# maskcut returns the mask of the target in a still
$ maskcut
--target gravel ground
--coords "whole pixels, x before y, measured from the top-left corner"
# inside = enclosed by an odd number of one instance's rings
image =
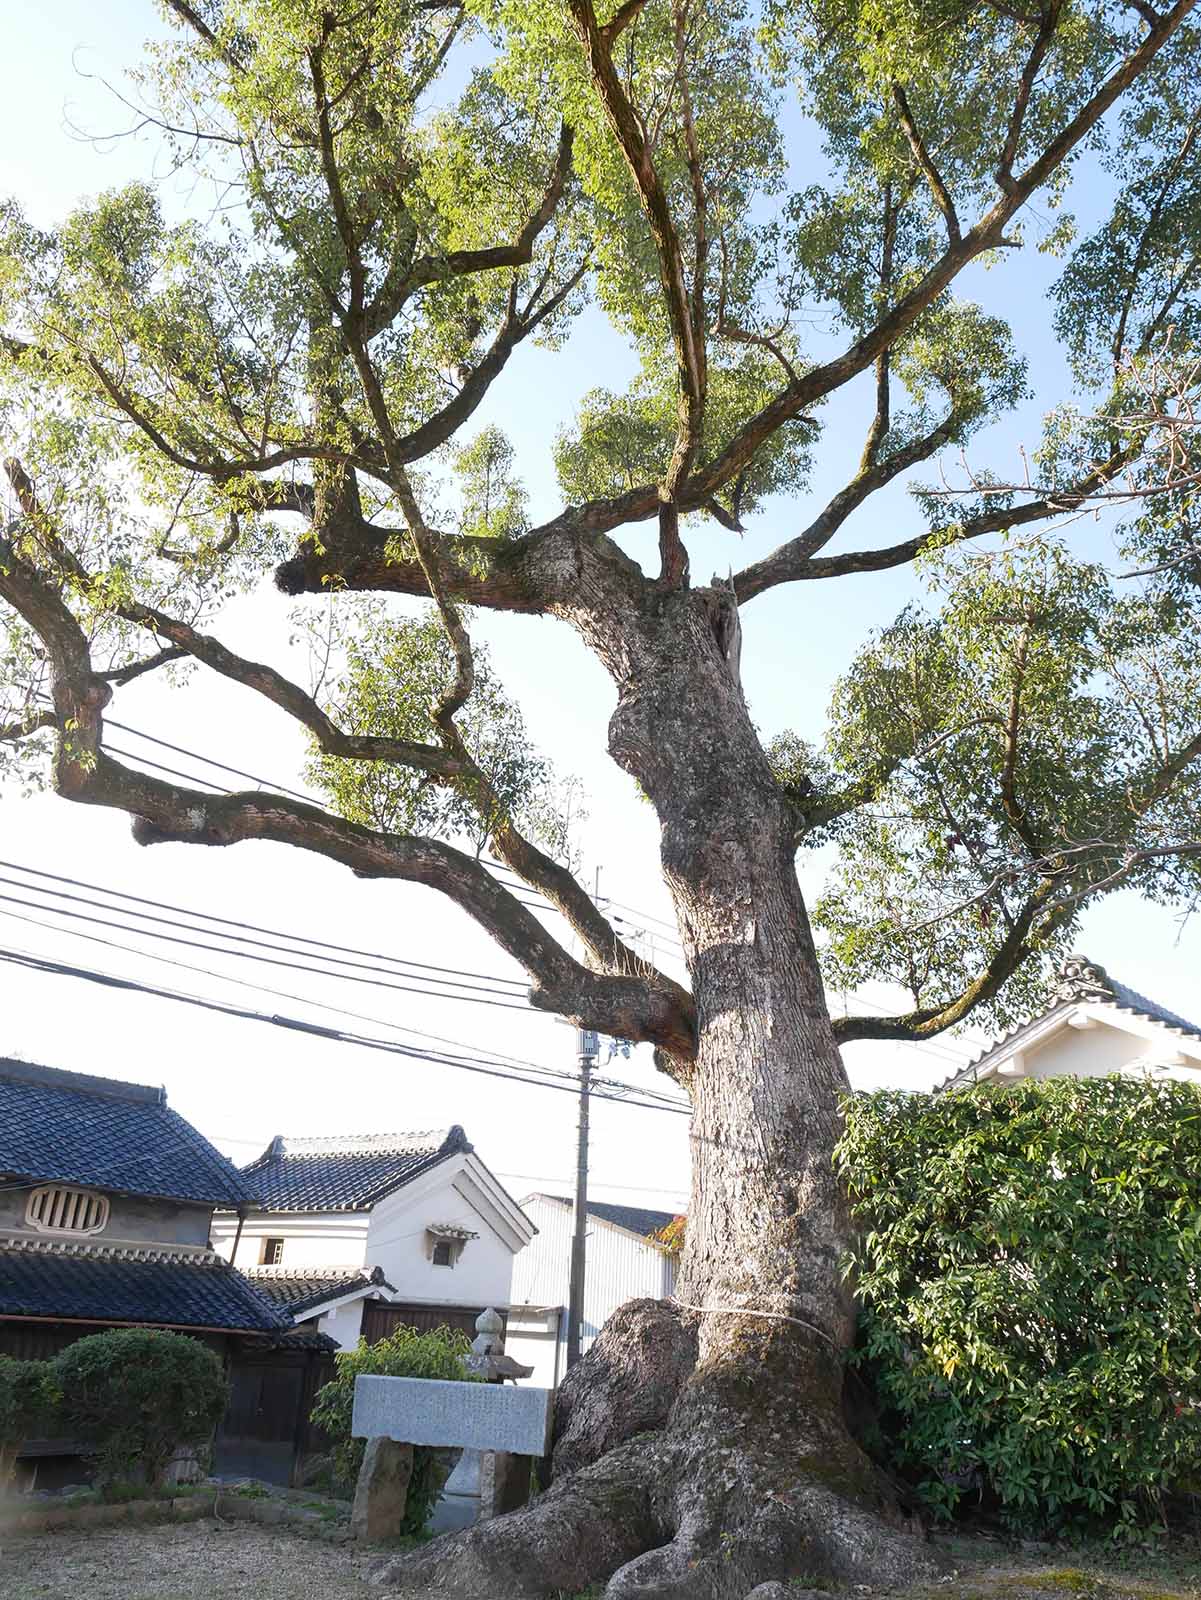
[[[5,1600],[369,1600],[384,1600],[388,1592],[366,1581],[369,1571],[380,1562],[379,1551],[367,1557],[346,1546],[329,1545],[272,1527],[241,1523],[222,1525],[210,1521],[19,1535],[8,1539],[0,1553],[0,1595]]]
[[[273,1526],[204,1521],[17,1535],[0,1548],[0,1600],[400,1600],[398,1594],[367,1581],[384,1552],[361,1553],[350,1545],[332,1545]],[[1170,1550],[1131,1559],[1138,1576],[1112,1570],[1116,1558],[1078,1566],[1058,1563],[1047,1546],[1033,1560],[1012,1550],[1005,1565],[995,1565],[998,1547],[969,1540],[939,1540],[953,1571],[936,1586],[914,1588],[893,1600],[1201,1600],[1201,1562],[1195,1549],[1175,1554]],[[844,1590],[828,1600],[863,1600],[860,1592]],[[441,1600],[433,1590],[418,1596],[409,1591],[403,1600]]]

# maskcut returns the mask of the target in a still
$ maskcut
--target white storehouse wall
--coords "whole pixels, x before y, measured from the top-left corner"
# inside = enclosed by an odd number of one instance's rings
[[[264,1242],[271,1237],[284,1240],[278,1265],[285,1268],[379,1267],[395,1292],[377,1291],[379,1298],[426,1306],[509,1308],[514,1255],[523,1248],[530,1232],[529,1221],[520,1215],[512,1200],[481,1163],[467,1156],[443,1163],[383,1199],[370,1212],[256,1212],[247,1217],[237,1244],[236,1265],[244,1269],[261,1264]],[[358,1299],[319,1318],[317,1328],[335,1338],[341,1348],[351,1348],[358,1341],[364,1303]],[[477,1234],[466,1242],[452,1267],[433,1264],[426,1229],[431,1225],[451,1225]],[[237,1237],[237,1218],[226,1212],[213,1218],[212,1248],[230,1260]]]
[[[439,1169],[381,1201],[371,1213],[365,1241],[366,1265],[381,1267],[400,1301],[427,1304],[492,1306],[501,1311],[509,1306],[515,1253],[524,1242],[465,1169],[455,1172]],[[426,1229],[432,1223],[474,1230],[480,1237],[467,1241],[453,1267],[434,1266],[430,1258]]]
[[[514,1264],[512,1303],[506,1338],[506,1353],[518,1362],[535,1368],[529,1383],[553,1388],[563,1375],[573,1219],[571,1206],[551,1197],[534,1194],[520,1203],[540,1231]],[[676,1260],[647,1240],[610,1222],[589,1216],[585,1247],[585,1292],[581,1347],[586,1352],[611,1314],[626,1301],[637,1298],[665,1299],[674,1291]]]
[[[263,1242],[269,1238],[283,1238],[285,1251],[279,1264],[298,1269],[331,1265],[361,1266],[367,1264],[365,1259],[369,1214],[349,1212],[275,1213],[254,1212],[246,1218],[234,1257],[234,1246],[238,1231],[237,1218],[230,1213],[214,1214],[210,1237],[214,1250],[243,1270],[262,1264]]]

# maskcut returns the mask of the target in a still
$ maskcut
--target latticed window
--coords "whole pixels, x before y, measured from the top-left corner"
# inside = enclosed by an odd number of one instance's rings
[[[38,1231],[94,1234],[105,1228],[109,1215],[109,1202],[107,1198],[83,1189],[65,1186],[43,1186],[31,1191],[26,1210],[26,1222]]]

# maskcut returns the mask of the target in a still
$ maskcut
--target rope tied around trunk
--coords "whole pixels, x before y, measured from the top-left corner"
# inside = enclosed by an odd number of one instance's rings
[[[810,1322],[787,1313],[741,1307],[704,1307],[683,1302],[673,1296],[670,1303],[683,1310],[703,1315],[725,1314],[785,1321],[801,1327],[821,1338],[836,1352],[840,1352],[840,1346],[823,1330]]]

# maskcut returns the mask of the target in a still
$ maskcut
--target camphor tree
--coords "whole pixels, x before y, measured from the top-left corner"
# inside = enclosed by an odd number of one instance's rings
[[[1201,838],[1194,343],[1201,276],[1201,104],[1190,0],[775,0],[758,9],[718,0],[378,0],[168,0],[173,31],[142,68],[141,90],[176,161],[224,186],[210,219],[169,224],[144,186],[103,197],[46,234],[7,209],[0,273],[8,508],[0,550],[8,762],[28,778],[44,763],[62,797],[127,811],[142,843],[276,841],[336,859],[357,874],[432,885],[477,919],[529,973],[532,1004],[609,1033],[649,1043],[693,1103],[694,1178],[677,1308],[654,1312],[655,1386],[612,1362],[649,1344],[632,1312],[572,1376],[571,1405],[593,1431],[535,1506],[404,1558],[402,1573],[470,1592],[542,1595],[605,1581],[609,1598],[725,1597],[803,1570],[869,1583],[915,1571],[926,1559],[845,1427],[840,1384],[854,1308],[839,1267],[850,1229],[830,1156],[840,1128],[840,1039],[930,1037],[981,1007],[998,1017],[1028,998],[1092,898],[1119,885],[1189,905]],[[616,693],[608,750],[654,806],[690,977],[687,991],[624,944],[539,832],[531,753],[469,637],[477,607],[564,620],[607,669]],[[843,524],[885,486],[969,439],[1023,395],[1023,365],[1005,323],[954,294],[961,273],[984,260],[1020,275],[1030,206],[1056,207],[1081,163],[1112,211],[1075,246],[1065,222],[1044,242],[1068,255],[1053,314],[1076,375],[1025,475],[1008,486],[968,450],[968,494],[917,491],[908,525],[849,541]],[[215,797],[130,768],[104,746],[105,709],[124,683],[184,663],[218,673],[271,702],[308,730],[328,808],[258,791]],[[758,595],[791,584],[799,637],[826,581],[920,564],[932,596],[866,644],[838,688],[825,746],[759,738],[739,682]],[[587,304],[637,351],[640,374],[624,393],[591,392],[555,448],[564,508],[531,526],[505,437],[472,421],[523,342],[559,347]],[[271,574],[293,604],[334,615],[329,674],[314,692],[219,642],[211,621],[228,595]],[[795,856],[814,842],[838,849],[818,912],[827,980],[892,979],[913,995],[897,1016],[831,1022]],[[859,377],[869,401],[859,466],[827,504],[805,506],[823,401]],[[704,520],[736,535],[785,505],[798,521],[775,551],[712,586],[690,582],[688,542]],[[1093,505],[1128,507],[1118,572],[1074,555],[1056,525]],[[585,955],[577,959],[486,869],[478,839],[561,911]],[[426,619],[396,611],[395,596],[425,597]],[[806,348],[815,303],[833,330]]]

